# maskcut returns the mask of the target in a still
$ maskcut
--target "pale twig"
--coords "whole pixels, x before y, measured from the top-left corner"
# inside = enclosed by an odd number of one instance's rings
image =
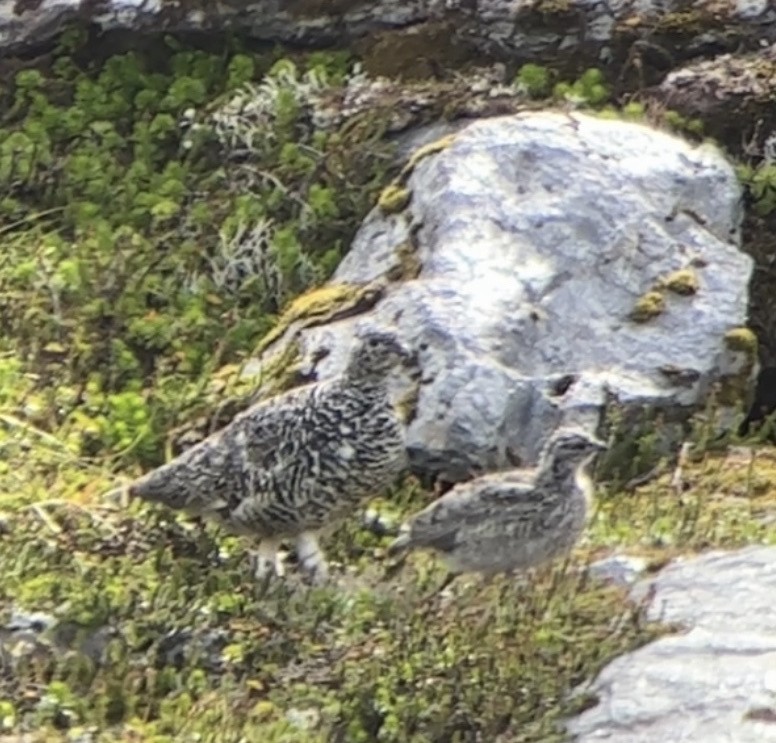
[[[687,463],[692,446],[691,442],[684,442],[680,448],[676,465],[671,480],[671,486],[675,491],[677,496],[681,496],[684,491],[685,482],[683,476],[684,468]]]
[[[115,528],[111,525],[103,518],[96,513],[96,509],[91,509],[74,502],[61,499],[50,499],[31,504],[26,507],[31,510],[48,526],[51,531],[58,534],[62,532],[62,529],[46,511],[46,508],[55,507],[68,508],[76,510],[86,515],[96,524],[113,535],[117,533]]]
[[[55,447],[63,450],[72,455],[72,453],[63,442],[54,436],[38,428],[33,425],[7,413],[0,413],[0,421],[10,428],[19,429],[38,438]]]
[[[627,481],[623,487],[624,491],[629,492],[655,479],[662,474],[666,467],[666,463],[662,461],[647,472],[641,475],[639,475]]]
[[[50,515],[46,513],[45,509],[36,504],[33,504],[28,507],[35,514],[51,532],[57,535],[61,534],[62,528],[54,520]]]

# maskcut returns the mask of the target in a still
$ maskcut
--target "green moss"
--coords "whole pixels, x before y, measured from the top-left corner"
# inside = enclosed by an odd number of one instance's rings
[[[646,116],[646,108],[643,103],[636,101],[632,101],[625,104],[622,108],[622,114],[626,119],[634,121],[643,121]]]
[[[741,163],[737,167],[737,172],[739,179],[745,187],[754,202],[753,207],[756,214],[765,217],[776,211],[776,165],[764,161],[756,166]]]
[[[669,109],[663,113],[663,120],[669,127],[675,131],[683,133],[690,134],[697,136],[702,136],[704,128],[704,124],[702,120],[697,118],[689,118],[682,115],[676,111]]]
[[[542,98],[547,96],[550,90],[551,82],[551,72],[548,68],[532,63],[528,63],[521,66],[516,75],[514,84],[532,98]]]
[[[699,288],[699,284],[697,276],[691,269],[681,269],[670,274],[660,280],[659,286],[669,291],[682,296],[690,296],[696,294]]]
[[[392,183],[383,190],[378,199],[378,204],[384,214],[392,214],[402,211],[408,204],[411,198],[411,192],[405,187],[396,183]]]
[[[666,308],[665,297],[660,291],[649,291],[640,297],[636,302],[630,314],[630,318],[635,322],[640,323],[645,323],[653,319],[663,313]]]
[[[600,107],[610,98],[610,90],[601,71],[596,68],[589,68],[575,82],[558,82],[553,89],[553,94],[555,98],[570,102],[580,106]]]

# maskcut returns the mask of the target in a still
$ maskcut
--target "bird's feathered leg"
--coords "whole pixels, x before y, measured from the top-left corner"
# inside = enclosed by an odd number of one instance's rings
[[[314,584],[320,585],[328,581],[329,575],[328,565],[323,551],[320,546],[317,534],[306,530],[297,536],[295,545],[300,568],[311,575]]]
[[[283,563],[283,556],[280,551],[281,541],[277,539],[262,539],[250,553],[253,561],[255,579],[263,585],[265,591],[268,587],[273,576],[281,578],[285,576],[285,567]]]

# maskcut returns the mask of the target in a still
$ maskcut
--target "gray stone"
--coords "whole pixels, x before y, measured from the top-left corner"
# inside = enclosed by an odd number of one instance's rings
[[[649,611],[651,618],[682,625],[688,629],[662,638],[609,664],[592,684],[591,690],[599,699],[599,703],[570,722],[569,729],[577,743],[604,741],[611,743],[760,743],[776,740],[776,617],[773,606],[776,593],[776,547],[751,547],[734,552],[716,552],[672,564],[651,581],[640,584],[634,592],[637,598],[654,589]]]
[[[641,577],[648,567],[648,561],[641,557],[621,554],[606,557],[592,563],[589,568],[590,574],[600,580],[608,581],[617,585],[624,586],[631,586]]]
[[[365,35],[391,29],[422,33],[424,24],[447,23],[454,41],[472,46],[483,54],[517,54],[522,60],[573,59],[581,66],[610,61],[614,52],[629,53],[617,37],[623,23],[638,17],[652,21],[628,25],[630,33],[648,38],[660,18],[685,10],[686,0],[570,0],[568,10],[548,4],[544,13],[534,0],[482,0],[475,4],[461,0],[388,0],[323,3],[310,0],[231,0],[227,3],[176,3],[169,0],[108,0],[88,3],[83,0],[0,0],[0,55],[10,54],[48,41],[74,20],[86,21],[103,30],[124,29],[140,33],[232,30],[260,40],[285,43],[346,44]],[[719,42],[759,38],[773,40],[776,36],[776,12],[766,0],[737,0],[728,8],[720,9],[718,0],[697,0],[693,9],[732,24],[715,33],[712,21],[706,35]]]
[[[407,182],[412,201],[400,214],[385,214],[377,207],[365,220],[333,281],[360,284],[390,277],[382,300],[367,314],[298,331],[304,370],[326,377],[341,371],[357,323],[396,327],[403,341],[417,350],[421,372],[415,417],[409,425],[408,446],[415,471],[457,480],[478,471],[534,462],[544,441],[561,422],[595,426],[608,402],[614,399],[632,410],[651,404],[684,416],[705,399],[710,386],[726,375],[738,375],[746,385],[756,366],[750,354],[730,350],[722,339],[727,331],[746,322],[751,259],[740,250],[741,190],[733,168],[713,146],[696,146],[647,126],[580,115],[539,112],[477,121],[456,134],[447,148],[419,160]],[[692,297],[665,291],[665,311],[647,322],[634,322],[629,315],[638,299],[668,275],[685,267],[696,276],[700,288]],[[407,260],[416,267],[402,280],[395,277]],[[406,380],[397,385],[397,394],[411,389]]]
[[[58,619],[53,615],[43,612],[30,612],[17,608],[13,608],[9,621],[0,627],[0,665],[12,669],[20,660],[34,658],[41,660],[71,652],[76,652],[87,657],[96,664],[104,663],[110,643],[116,640],[123,642],[118,633],[113,627],[107,626],[87,627],[72,621]]]

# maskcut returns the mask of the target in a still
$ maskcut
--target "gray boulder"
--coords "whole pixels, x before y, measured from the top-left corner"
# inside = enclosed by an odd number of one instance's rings
[[[654,585],[655,594],[650,607],[651,618],[684,625],[686,631],[664,637],[609,664],[593,684],[591,690],[599,699],[598,705],[582,713],[568,725],[576,743],[599,741],[610,743],[758,743],[776,740],[776,617],[772,602],[776,592],[776,547],[753,547],[730,553],[716,552],[670,565],[652,582],[639,585],[639,593]]]
[[[405,379],[398,392],[416,398],[407,441],[415,470],[457,480],[471,472],[534,462],[545,439],[562,421],[594,426],[613,399],[628,409],[654,405],[683,416],[704,400],[712,384],[720,383],[730,402],[748,385],[757,363],[755,338],[744,328],[752,260],[740,250],[741,192],[732,167],[713,146],[695,146],[648,126],[581,115],[541,112],[478,121],[451,136],[420,149],[363,224],[333,280],[333,284],[381,284],[381,298],[366,313],[327,323],[317,314],[306,328],[296,322],[269,347],[268,354],[296,340],[305,370],[324,378],[341,370],[357,322],[392,327],[417,351],[421,373],[414,390]]]

